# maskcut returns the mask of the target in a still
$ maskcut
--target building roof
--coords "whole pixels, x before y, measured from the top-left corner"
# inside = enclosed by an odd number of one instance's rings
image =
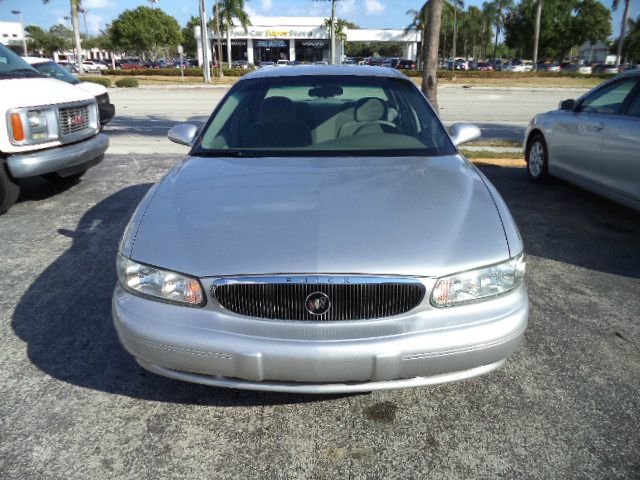
[[[400,78],[406,77],[402,73],[395,69],[383,67],[365,66],[319,65],[298,65],[296,66],[274,67],[271,68],[259,69],[241,78],[243,79],[270,78],[284,77],[307,76],[369,76]]]

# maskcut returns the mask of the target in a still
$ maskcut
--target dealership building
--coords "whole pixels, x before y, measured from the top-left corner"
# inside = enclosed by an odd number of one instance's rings
[[[23,36],[21,24],[18,22],[0,22],[0,43],[12,49],[21,55],[23,52]]]
[[[231,30],[232,61],[245,60],[252,64],[259,64],[264,61],[284,60],[310,62],[329,60],[330,54],[329,30],[324,26],[325,17],[275,17],[251,16],[251,25],[245,30],[238,26]],[[339,42],[338,51],[341,60],[344,56],[344,42],[398,42],[402,44],[402,57],[416,59],[420,33],[415,29],[406,33],[401,29],[345,29],[346,41]],[[202,64],[202,46],[198,27],[196,27],[196,38],[198,49],[198,59]],[[226,37],[221,39],[223,61],[227,61]],[[217,43],[215,32],[209,31],[209,38],[215,47]]]

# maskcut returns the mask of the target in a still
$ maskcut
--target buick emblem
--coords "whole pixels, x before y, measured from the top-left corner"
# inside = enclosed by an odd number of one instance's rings
[[[321,292],[314,292],[307,296],[305,303],[306,310],[310,313],[314,315],[322,315],[326,313],[331,307],[331,303],[328,296]]]

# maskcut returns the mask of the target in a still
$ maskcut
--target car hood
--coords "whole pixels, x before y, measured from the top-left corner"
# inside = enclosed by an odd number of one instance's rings
[[[188,157],[173,169],[142,203],[138,213],[123,240],[122,252],[137,261],[201,277],[225,275],[290,273],[332,273],[438,276],[505,260],[510,256],[505,233],[494,199],[476,169],[459,156],[423,158],[356,157],[320,158],[216,158]]]
[[[0,104],[6,104],[10,107],[16,108],[21,107],[43,106],[55,104],[87,100],[93,99],[93,95],[85,92],[65,82],[47,77],[48,78],[30,78],[8,79],[0,80],[0,88],[2,92],[2,99],[0,99]]]
[[[107,93],[107,89],[102,85],[96,83],[90,82],[83,82],[76,84],[77,88],[81,89],[95,97]]]

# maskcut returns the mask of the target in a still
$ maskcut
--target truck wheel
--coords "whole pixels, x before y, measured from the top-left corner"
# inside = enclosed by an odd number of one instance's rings
[[[4,165],[0,165],[0,215],[6,212],[17,200],[20,192],[20,188],[14,181],[6,171]]]
[[[71,175],[67,176],[62,176],[55,172],[44,174],[43,177],[49,181],[53,183],[61,184],[62,183],[70,183],[78,180],[85,174],[87,170],[83,170],[83,171],[75,173]]]

